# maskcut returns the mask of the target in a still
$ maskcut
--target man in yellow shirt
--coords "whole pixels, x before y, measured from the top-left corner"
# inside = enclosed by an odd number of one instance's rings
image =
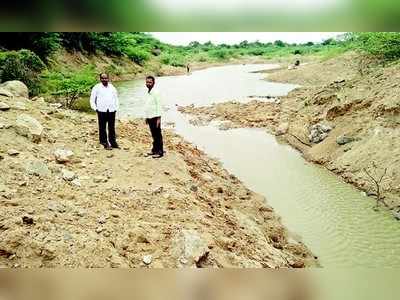
[[[148,90],[146,97],[146,122],[149,126],[153,140],[153,146],[150,153],[146,154],[155,158],[159,158],[163,157],[164,153],[163,146],[163,141],[161,127],[161,110],[162,112],[161,103],[161,98],[158,90],[154,88],[155,82],[155,78],[152,76],[146,76],[146,86]]]

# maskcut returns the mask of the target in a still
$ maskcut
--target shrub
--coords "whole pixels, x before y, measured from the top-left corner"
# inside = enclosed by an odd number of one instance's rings
[[[82,70],[78,72],[63,73],[59,72],[49,72],[41,77],[44,79],[45,84],[42,88],[42,92],[44,92],[63,97],[65,101],[65,106],[69,108],[73,108],[76,100],[80,97],[84,95],[88,95],[91,89],[97,82],[97,78],[98,74],[96,73],[95,66],[89,65]]]
[[[185,60],[183,56],[178,54],[165,53],[160,56],[160,59],[161,63],[168,65],[170,65],[176,67],[182,67],[186,65],[186,64]]]
[[[126,55],[137,64],[142,65],[150,58],[150,54],[146,50],[136,47],[130,47],[125,50]]]
[[[28,50],[23,49],[19,51],[13,51],[1,53],[0,58],[0,79],[2,82],[12,80],[19,80],[25,83],[29,89],[31,95],[37,95],[39,91],[39,75],[46,67],[42,60],[34,53]]]
[[[363,33],[356,33],[354,38],[356,47],[357,48],[367,53],[385,60],[395,60],[400,58],[400,33],[394,32],[365,32]]]

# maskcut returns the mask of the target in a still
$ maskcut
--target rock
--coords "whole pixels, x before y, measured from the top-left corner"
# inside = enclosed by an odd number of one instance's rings
[[[22,219],[23,223],[27,225],[33,225],[34,223],[34,219],[32,217],[28,216],[23,216]]]
[[[4,97],[12,98],[13,96],[13,94],[9,91],[7,89],[3,88],[0,87],[0,96],[6,96]]]
[[[79,179],[77,178],[75,178],[75,179],[71,181],[71,184],[77,187],[81,187],[81,184]]]
[[[26,103],[20,102],[16,102],[14,103],[13,103],[11,107],[12,107],[12,109],[18,110],[27,111],[28,109],[25,104]]]
[[[322,141],[328,136],[328,132],[332,130],[332,127],[322,124],[316,124],[312,126],[311,126],[310,130],[309,141],[313,143],[318,143]]]
[[[6,111],[10,109],[10,106],[3,102],[0,102],[0,111]]]
[[[72,181],[76,178],[76,174],[73,172],[66,169],[62,169],[61,174],[62,172],[62,178],[67,181]]]
[[[0,182],[0,193],[6,192],[7,190],[7,189],[6,185]]]
[[[94,183],[98,183],[107,182],[108,180],[108,178],[103,176],[97,176],[93,179]]]
[[[182,264],[189,266],[193,266],[203,257],[209,252],[207,243],[200,236],[197,231],[193,230],[182,230],[174,240],[173,245],[172,253],[178,260]]]
[[[29,138],[34,142],[40,142],[43,132],[43,126],[34,118],[26,114],[22,114],[17,117],[15,129],[18,134]]]
[[[347,135],[342,135],[338,137],[337,136],[336,143],[340,145],[344,145],[350,143],[354,141],[354,138],[346,136]]]
[[[72,150],[64,149],[58,149],[54,152],[55,160],[59,163],[63,163],[70,162],[74,155],[74,152],[70,151]]]
[[[190,188],[191,191],[196,192],[198,191],[198,187],[196,185],[192,185]]]
[[[27,98],[29,98],[29,93],[28,88],[23,82],[15,80],[11,80],[13,81],[8,81],[2,84],[0,84],[0,87],[12,93],[12,95]]]
[[[37,160],[30,160],[32,161],[28,161],[25,165],[25,169],[27,173],[31,175],[35,175],[41,177],[47,177],[51,175],[51,173],[49,169],[46,164],[41,161]]]
[[[218,127],[220,131],[221,130],[227,130],[232,129],[233,125],[232,122],[228,121],[224,121],[226,122],[221,122]]]
[[[283,135],[287,133],[289,128],[289,123],[285,122],[285,123],[280,124],[277,129],[276,134],[276,135],[280,136],[278,135]]]
[[[399,221],[400,221],[400,211],[393,211],[392,213],[395,219]]]
[[[151,264],[152,260],[152,256],[150,255],[145,255],[143,258],[143,262],[147,265]]]
[[[8,155],[11,156],[17,156],[19,153],[19,151],[14,149],[9,149],[7,152]]]
[[[105,216],[100,216],[98,219],[98,223],[102,224],[106,223],[107,219]]]
[[[208,173],[204,173],[200,175],[201,179],[205,180],[203,181],[211,182],[213,181],[213,177],[209,174]]]

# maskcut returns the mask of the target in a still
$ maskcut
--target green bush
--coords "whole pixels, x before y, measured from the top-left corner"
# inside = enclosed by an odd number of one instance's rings
[[[146,61],[150,59],[150,54],[146,50],[139,48],[134,47],[130,47],[125,50],[126,55],[132,60],[136,63],[140,65],[143,65]]]
[[[160,56],[160,59],[161,63],[177,67],[182,67],[186,65],[186,62],[184,57],[183,56],[176,53],[174,54],[169,53],[165,53]]]
[[[356,33],[353,38],[355,43],[355,47],[369,54],[380,58],[386,60],[395,60],[400,58],[400,33],[396,32],[366,32],[362,33]]]
[[[11,80],[17,80],[21,81],[25,83],[29,89],[31,95],[37,95],[39,91],[39,75],[46,67],[42,60],[34,53],[28,50],[23,49],[19,51],[12,51],[0,53],[0,81],[3,82]]]
[[[89,65],[80,71],[76,72],[65,73],[57,72],[48,72],[42,76],[43,81],[42,92],[62,97],[65,101],[65,106],[69,108],[73,108],[76,100],[85,95],[88,95],[91,89],[98,81],[97,79],[98,75],[96,72],[94,65]]]
[[[218,49],[214,50],[211,50],[208,52],[210,56],[219,60],[223,60],[228,58],[231,54],[231,52],[225,49]]]

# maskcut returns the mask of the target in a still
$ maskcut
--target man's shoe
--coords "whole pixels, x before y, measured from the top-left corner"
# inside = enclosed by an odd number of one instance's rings
[[[111,147],[113,148],[120,149],[119,145],[117,144],[112,144]]]
[[[112,147],[108,144],[102,144],[105,150],[112,150]]]
[[[151,156],[154,158],[162,158],[164,156],[162,152],[161,153],[157,153]]]

